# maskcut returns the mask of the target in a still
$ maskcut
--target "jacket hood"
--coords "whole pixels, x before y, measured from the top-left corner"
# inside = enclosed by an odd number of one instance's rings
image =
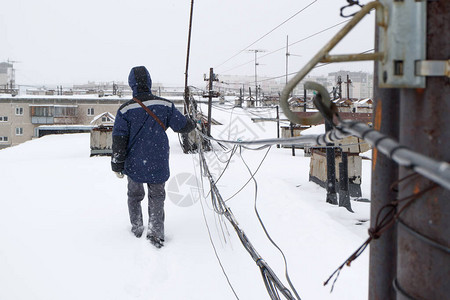
[[[133,97],[144,94],[147,94],[152,93],[151,92],[152,83],[150,75],[147,69],[143,66],[138,66],[132,68],[129,75],[128,80],[129,85],[133,92]]]

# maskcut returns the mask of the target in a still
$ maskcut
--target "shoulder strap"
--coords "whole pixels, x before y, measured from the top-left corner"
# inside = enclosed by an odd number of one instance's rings
[[[135,97],[133,97],[133,100],[139,104],[149,115],[155,119],[164,130],[165,131],[167,130],[165,125],[164,124],[151,110],[138,99]]]

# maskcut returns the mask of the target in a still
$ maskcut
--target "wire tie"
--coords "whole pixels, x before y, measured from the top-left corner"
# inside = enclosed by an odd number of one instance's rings
[[[392,158],[394,154],[397,150],[404,149],[408,149],[408,147],[401,145],[400,145],[396,147],[389,152],[389,158]]]
[[[448,255],[450,252],[450,248],[437,242],[426,236],[420,233],[419,232],[408,225],[402,220],[398,217],[398,224],[413,236],[427,244],[441,250],[442,251],[447,253]]]
[[[380,138],[376,140],[374,144],[375,148],[378,148],[378,144],[382,142],[380,141],[382,141],[388,138],[388,136],[384,136],[386,135],[383,136]]]
[[[393,286],[396,292],[405,298],[409,300],[415,300],[417,299],[413,297],[404,291],[404,290],[399,284],[397,279],[396,277],[393,281]]]
[[[366,135],[374,131],[376,131],[375,129],[371,128],[370,128],[364,132],[361,136],[362,139],[365,140]]]
[[[369,236],[373,239],[377,239],[381,236],[379,232],[374,227],[373,229],[372,227],[368,229]]]

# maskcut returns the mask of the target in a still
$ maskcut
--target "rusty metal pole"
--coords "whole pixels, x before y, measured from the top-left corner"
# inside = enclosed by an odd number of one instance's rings
[[[326,202],[334,205],[338,204],[336,189],[336,175],[335,156],[335,152],[334,143],[327,143],[326,153],[327,175],[327,184],[326,188],[327,192],[326,198]],[[326,132],[330,131],[333,127],[331,123],[327,120],[325,120],[325,128]]]
[[[450,294],[450,256],[449,252],[450,242],[450,191],[439,187],[415,200],[405,211],[401,216],[398,225],[397,278],[395,282],[398,300],[411,299],[448,299]],[[450,162],[450,79],[441,75],[438,77],[426,77],[426,89],[402,89],[400,107],[400,143],[420,153],[438,160]],[[449,60],[450,46],[450,1],[428,1],[427,6],[427,43],[426,48],[427,60]],[[402,198],[422,190],[431,184],[429,180],[420,176],[409,184],[400,185],[399,197]],[[408,169],[400,168],[400,176],[404,176],[410,173]]]
[[[351,207],[350,197],[349,190],[348,166],[348,154],[347,152],[343,152],[341,148],[341,157],[342,161],[339,165],[339,201],[338,203],[340,207],[344,207],[350,212],[354,212]]]
[[[392,283],[396,276],[396,229],[393,227],[387,231],[378,239],[371,242],[370,247],[369,270],[369,300],[374,300],[395,299],[395,292],[393,288]],[[374,147],[372,158],[371,204],[371,228],[375,226],[376,215],[381,208],[391,201],[397,198],[397,193],[390,190],[390,185],[398,179],[398,165],[394,162],[379,152]],[[393,138],[398,140],[399,134],[399,89],[385,89],[378,87],[378,64],[374,63],[374,91],[373,95],[374,103],[373,123],[375,129]],[[378,51],[378,36],[379,32],[376,25],[375,44],[375,51]]]
[[[279,109],[279,105],[277,105],[276,108],[277,125],[277,138],[280,138],[280,118]],[[280,144],[277,144],[277,148],[280,148]]]
[[[291,121],[290,123],[290,131],[291,137],[294,137],[294,125]],[[292,145],[292,156],[295,156],[295,145]]]
[[[208,107],[207,134],[209,136],[211,136],[211,125],[212,107],[213,88],[214,75],[213,68],[210,68],[209,79],[209,84],[208,103]]]

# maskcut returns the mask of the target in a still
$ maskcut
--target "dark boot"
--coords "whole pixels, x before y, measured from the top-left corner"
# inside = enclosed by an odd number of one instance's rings
[[[144,230],[144,226],[132,226],[131,232],[138,238],[140,238],[142,235]]]
[[[147,235],[147,239],[149,240],[151,244],[155,246],[156,248],[160,248],[164,246],[164,239],[161,239],[157,237],[151,235]]]

